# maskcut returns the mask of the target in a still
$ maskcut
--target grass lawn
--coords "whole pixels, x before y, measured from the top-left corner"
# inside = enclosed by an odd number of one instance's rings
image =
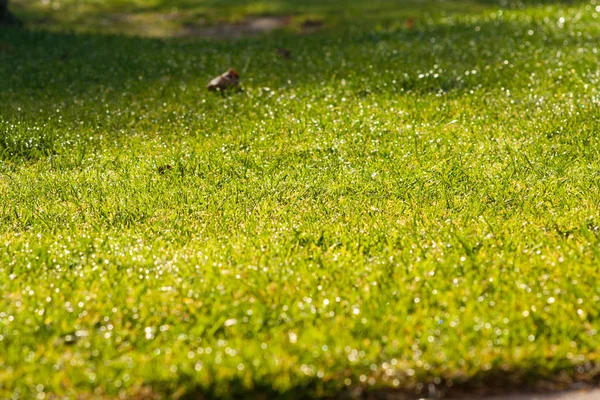
[[[600,68],[600,2],[403,1],[243,1],[112,1],[76,2],[14,0],[14,11],[31,29],[0,28],[0,399],[79,399],[278,396],[292,398],[371,393],[382,389],[424,395],[464,387],[563,386],[575,381],[592,382],[600,377]],[[165,35],[192,17],[216,24],[256,15],[292,15],[296,19],[322,19],[324,27],[305,35],[290,27],[273,33],[227,40],[200,37],[148,38],[109,34],[101,28],[105,13],[161,14],[176,9],[186,15],[163,27]],[[206,92],[205,83],[231,66],[240,72],[244,91],[224,94]],[[290,61],[276,55],[280,46],[291,50]]]

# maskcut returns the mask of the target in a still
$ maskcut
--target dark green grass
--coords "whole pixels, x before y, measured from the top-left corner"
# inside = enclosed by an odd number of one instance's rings
[[[446,3],[422,3],[416,13],[431,15],[411,29],[387,15],[377,24],[355,11],[356,24],[337,23],[312,36],[287,32],[236,40],[160,39],[8,29],[0,32],[0,398],[52,398],[214,396],[326,396],[360,388],[425,392],[430,386],[535,385],[544,380],[560,384],[597,379],[600,284],[598,227],[600,198],[598,24],[596,4],[555,2],[535,5],[481,3],[477,9]],[[208,79],[233,65],[241,73],[244,91],[225,94],[206,93],[204,86]],[[278,46],[292,50],[292,60],[277,58]]]

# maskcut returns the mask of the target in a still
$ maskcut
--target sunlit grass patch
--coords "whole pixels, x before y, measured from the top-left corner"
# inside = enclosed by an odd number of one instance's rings
[[[94,33],[64,33],[59,22],[54,31],[5,29],[0,31],[0,290],[0,397],[94,397],[313,397],[382,390],[424,395],[451,391],[456,387],[537,385],[548,381],[555,387],[598,379],[599,238],[599,97],[597,5],[588,2],[500,3],[429,3],[398,9],[397,20],[376,10],[396,10],[396,2],[349,4],[332,24],[327,16],[341,4],[308,2],[295,14],[293,2],[272,2],[273,14],[329,21],[310,35],[291,29],[222,41],[203,38],[154,39]],[[248,6],[268,15],[261,3],[180,3],[178,12],[198,13],[196,6],[249,17]],[[208,93],[205,83],[232,66],[241,74],[242,92]],[[93,4],[115,12],[133,12],[126,7],[142,7],[158,15],[167,9],[161,3]]]

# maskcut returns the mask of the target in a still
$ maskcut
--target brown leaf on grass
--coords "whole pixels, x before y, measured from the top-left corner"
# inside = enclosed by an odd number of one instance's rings
[[[282,58],[289,60],[291,59],[291,52],[289,49],[283,48],[278,48],[276,51],[277,55]]]
[[[307,19],[302,23],[302,27],[305,28],[319,28],[323,26],[323,21],[318,20],[314,19]]]
[[[171,165],[167,164],[158,167],[158,173],[160,174],[164,174],[173,168]]]
[[[2,41],[1,43],[0,41],[0,53],[8,53],[12,51],[13,50],[13,46],[6,42]]]
[[[239,88],[239,75],[232,67],[228,71],[213,79],[207,84],[206,88],[210,91],[222,91],[231,88]]]
[[[324,22],[320,20],[312,19],[307,19],[301,24],[300,29],[302,33],[313,33],[318,31],[324,26]]]

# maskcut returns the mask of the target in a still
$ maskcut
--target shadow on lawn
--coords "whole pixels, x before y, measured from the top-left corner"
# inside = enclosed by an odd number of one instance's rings
[[[387,388],[363,386],[344,387],[341,382],[348,374],[341,376],[338,382],[310,378],[302,385],[293,387],[283,392],[277,391],[268,381],[254,382],[251,388],[238,378],[221,384],[219,388],[215,386],[206,387],[173,388],[173,382],[166,384],[158,384],[153,388],[160,393],[180,393],[180,399],[186,400],[247,398],[262,399],[311,399],[315,398],[334,399],[401,400],[424,398],[468,398],[529,393],[540,394],[571,390],[594,389],[600,384],[600,368],[589,365],[577,367],[557,364],[551,369],[533,364],[522,368],[509,370],[497,367],[487,371],[481,371],[468,378],[445,379],[435,384],[435,377],[425,377],[420,381],[414,381],[406,384],[405,388]],[[186,380],[183,376],[179,384],[186,387]]]
[[[502,83],[493,80],[464,78],[464,72],[479,66],[493,66],[506,56],[497,43],[513,46],[518,44],[527,27],[513,22],[490,21],[481,23],[426,26],[412,29],[399,28],[377,31],[351,28],[331,34],[300,35],[286,33],[227,41],[135,38],[113,35],[76,34],[10,29],[0,30],[0,73],[3,83],[2,97],[12,96],[12,106],[0,111],[8,118],[22,96],[38,96],[42,102],[69,103],[87,96],[102,101],[103,106],[118,98],[139,96],[152,90],[162,93],[179,90],[184,85],[201,97],[212,96],[204,92],[204,85],[211,78],[232,66],[241,73],[243,86],[250,89],[268,86],[275,90],[321,85],[333,85],[345,78],[352,78],[349,87],[357,96],[370,91],[400,93],[409,91],[419,94],[445,92],[467,88],[476,83],[494,87]],[[429,70],[437,64],[447,73],[436,79],[423,79],[418,75]],[[277,55],[276,48],[291,49],[292,60],[285,60]],[[543,45],[562,45],[562,37],[554,40],[550,36]],[[388,78],[396,80],[393,85],[384,84]],[[533,43],[537,38],[527,38]],[[514,52],[512,47],[506,51]]]
[[[2,153],[23,154],[16,158],[33,159],[57,152],[48,138],[43,138],[43,152],[22,142],[30,139],[20,131],[18,138],[9,127],[11,121],[32,122],[54,117],[57,109],[76,115],[86,116],[98,127],[111,126],[115,132],[124,126],[135,127],[142,112],[150,119],[163,103],[177,104],[186,113],[206,112],[202,101],[217,108],[222,96],[206,92],[205,85],[208,80],[230,67],[235,67],[241,75],[243,87],[250,93],[260,91],[267,87],[276,92],[294,92],[298,99],[307,102],[336,93],[351,99],[361,99],[375,94],[387,96],[445,94],[473,89],[510,88],[514,83],[514,72],[499,73],[503,60],[513,59],[514,71],[526,73],[532,48],[553,46],[564,49],[564,37],[547,34],[527,38],[528,49],[522,48],[529,25],[509,20],[487,20],[483,22],[425,25],[409,29],[402,25],[393,28],[378,30],[361,26],[337,30],[335,35],[325,32],[309,35],[286,33],[227,41],[196,39],[154,39],[109,35],[63,33],[6,28],[0,29],[0,79],[3,83],[0,92],[0,129],[10,129],[0,144]],[[598,39],[582,36],[571,40],[571,46],[598,45]],[[291,49],[291,59],[287,60],[277,55],[277,48]],[[240,106],[251,101],[242,93],[225,96],[240,96]],[[474,69],[480,70],[476,76],[464,74]],[[31,107],[33,98],[37,107]]]

